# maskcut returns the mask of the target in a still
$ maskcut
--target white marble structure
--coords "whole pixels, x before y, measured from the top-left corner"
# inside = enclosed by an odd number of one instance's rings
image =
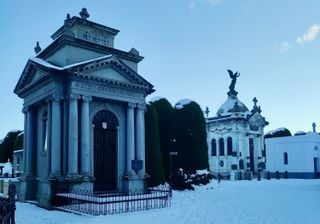
[[[320,156],[320,136],[315,130],[315,124],[313,131],[305,134],[292,136],[269,138],[265,140],[267,161],[266,162],[266,171],[270,173],[270,178],[301,178],[305,179],[316,178],[320,178],[320,164],[319,160]]]
[[[263,140],[264,132],[264,127],[269,123],[261,115],[261,109],[257,105],[257,99],[253,98],[254,104],[253,108],[250,112],[247,107],[237,98],[237,93],[234,88],[236,78],[240,76],[235,73],[232,80],[228,94],[228,99],[219,108],[215,117],[209,117],[206,119],[207,125],[207,138],[209,163],[211,172],[215,175],[221,174],[222,176],[240,179],[248,177],[248,174],[255,174],[259,171],[264,170],[265,164],[265,153]]]
[[[119,30],[114,29],[88,20],[89,15],[84,8],[78,17],[68,15],[63,25],[52,35],[53,41],[49,46],[42,50],[37,42],[35,49],[37,56],[29,59],[16,86],[14,92],[24,100],[23,112],[25,116],[24,155],[24,171],[20,183],[19,200],[37,200],[41,206],[48,207],[53,194],[62,189],[71,189],[75,187],[84,187],[96,190],[121,190],[144,189],[146,177],[145,168],[144,117],[145,103],[145,97],[154,91],[153,86],[138,74],[138,64],[143,58],[133,47],[128,53],[114,48],[114,40]]]

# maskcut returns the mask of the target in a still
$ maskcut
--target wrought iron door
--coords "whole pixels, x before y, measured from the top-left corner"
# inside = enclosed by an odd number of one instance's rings
[[[118,123],[117,119],[113,113],[106,110],[102,110],[96,114],[93,120],[94,128],[94,174],[95,180],[94,187],[94,191],[105,191],[116,190],[117,163],[117,129]]]

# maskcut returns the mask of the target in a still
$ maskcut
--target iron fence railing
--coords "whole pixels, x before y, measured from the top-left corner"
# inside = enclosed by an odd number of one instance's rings
[[[122,213],[161,208],[163,208],[171,206],[171,201],[172,193],[171,189],[150,189],[139,191],[130,191],[129,193],[117,192],[94,192],[81,189],[75,189],[70,192],[63,192],[55,194],[52,201],[53,206],[58,209],[66,211],[76,212],[88,214],[93,215],[105,215]]]
[[[8,197],[0,197],[0,224],[15,224],[15,214],[16,206],[15,201],[16,191],[16,187],[14,184],[10,184],[9,187],[8,193]]]

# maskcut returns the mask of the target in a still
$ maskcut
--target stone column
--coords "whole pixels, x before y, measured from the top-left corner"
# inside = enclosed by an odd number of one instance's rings
[[[93,99],[90,97],[86,96],[82,96],[81,118],[81,173],[84,177],[89,175],[89,102]]]
[[[145,104],[138,104],[136,115],[136,159],[142,161],[142,169],[138,171],[139,176],[144,176],[145,174],[145,135],[144,116],[145,108],[146,108]]]
[[[51,173],[51,154],[52,144],[51,146],[52,140],[51,141],[52,133],[52,97],[48,97],[46,100],[47,104],[47,125],[46,130],[44,130],[46,133],[46,135],[43,140],[46,141],[44,144],[47,144],[46,152],[47,156],[46,161],[47,159],[46,176],[49,176]]]
[[[61,135],[62,131],[61,126],[61,96],[53,96],[52,103],[52,126],[51,131],[52,129],[51,136],[51,175],[57,177],[61,176]]]
[[[34,172],[34,147],[34,134],[35,132],[33,122],[34,124],[34,117],[33,112],[29,107],[26,113],[26,127],[25,132],[27,133],[26,138],[26,142],[25,147],[26,145],[25,152],[25,158],[26,156],[25,163],[25,169],[26,171],[25,176],[33,176]]]
[[[23,152],[23,173],[25,176],[26,172],[26,159],[27,155],[26,157],[27,150],[26,152],[27,144],[27,108],[24,107],[22,110],[22,111],[24,114],[24,132],[23,147],[24,151]]]
[[[77,176],[78,174],[78,95],[72,94],[70,94],[69,99],[69,112],[68,133],[68,176]]]
[[[129,176],[133,176],[135,175],[135,171],[133,170],[131,164],[135,157],[134,153],[135,147],[135,137],[134,118],[134,110],[135,104],[131,103],[128,103],[127,112],[127,175]]]

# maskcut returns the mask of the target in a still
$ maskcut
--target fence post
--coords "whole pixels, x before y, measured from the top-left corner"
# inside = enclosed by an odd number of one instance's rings
[[[9,222],[15,224],[15,214],[16,206],[15,201],[16,191],[16,187],[12,182],[9,186],[9,188],[8,193],[9,197],[8,199],[10,208],[11,216],[9,219],[11,219],[11,222]]]

